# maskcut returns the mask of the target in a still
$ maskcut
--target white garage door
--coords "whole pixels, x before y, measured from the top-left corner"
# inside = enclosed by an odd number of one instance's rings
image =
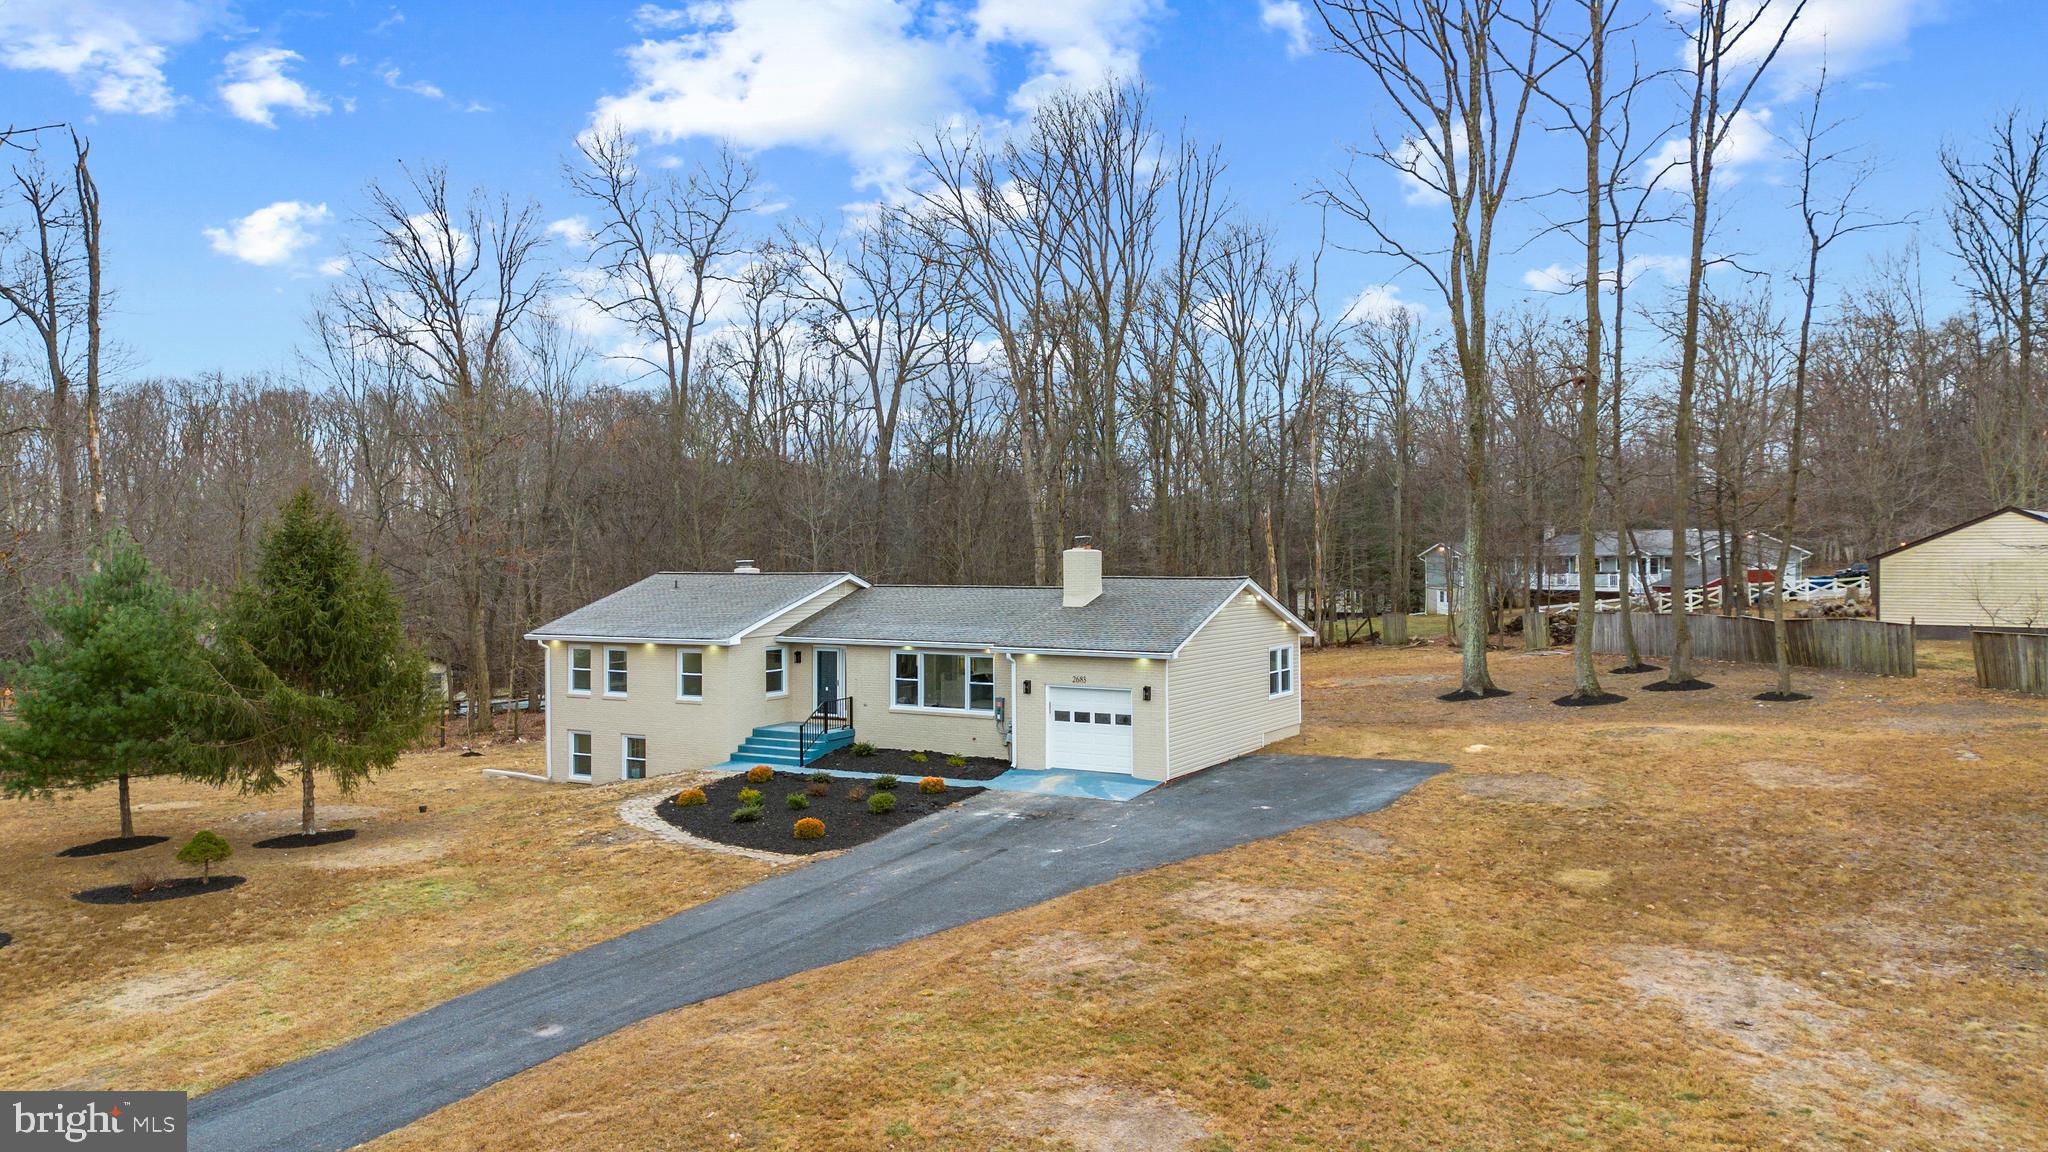
[[[1047,745],[1048,767],[1119,773],[1134,773],[1132,694],[1129,690],[1050,686],[1048,692],[1049,719]]]

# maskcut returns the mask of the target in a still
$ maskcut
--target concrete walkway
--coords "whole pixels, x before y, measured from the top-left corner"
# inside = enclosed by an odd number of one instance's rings
[[[838,856],[784,872],[666,919],[473,992],[319,1054],[239,1082],[192,1101],[189,1146],[201,1152],[314,1151],[345,1149],[400,1127],[530,1067],[651,1016],[1051,899],[1108,880],[1328,820],[1379,810],[1444,765],[1263,754],[1240,759],[1120,804],[992,791]]]

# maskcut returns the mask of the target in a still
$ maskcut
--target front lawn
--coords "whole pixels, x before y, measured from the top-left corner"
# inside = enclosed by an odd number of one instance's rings
[[[876,782],[841,778],[814,781],[809,774],[777,772],[766,781],[754,781],[741,773],[663,799],[655,813],[670,825],[705,840],[753,850],[798,855],[841,849],[872,840],[986,789],[953,787],[937,793],[921,793],[919,775],[904,776],[893,788],[876,788]],[[809,839],[796,835],[796,823],[807,818],[823,823],[822,834]],[[735,819],[748,806],[746,792],[755,793],[757,817]],[[678,804],[679,797],[698,791],[704,798],[702,803]],[[800,797],[804,807],[791,808],[790,796]],[[875,802],[875,795],[893,796],[893,801]]]

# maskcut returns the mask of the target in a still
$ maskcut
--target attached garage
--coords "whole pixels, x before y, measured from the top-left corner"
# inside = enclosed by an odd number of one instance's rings
[[[1924,635],[1961,637],[1972,628],[2048,628],[2048,513],[2008,506],[1903,544],[1871,558],[1876,617],[1885,622],[1917,624]]]
[[[1056,686],[1046,689],[1047,723],[1046,756],[1047,768],[1131,774],[1135,772],[1135,749],[1131,690]]]

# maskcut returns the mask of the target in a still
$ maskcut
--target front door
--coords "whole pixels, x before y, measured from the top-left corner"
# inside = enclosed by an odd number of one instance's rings
[[[842,649],[818,648],[813,651],[814,683],[814,707],[826,707],[828,715],[844,718],[843,703],[844,653]]]

